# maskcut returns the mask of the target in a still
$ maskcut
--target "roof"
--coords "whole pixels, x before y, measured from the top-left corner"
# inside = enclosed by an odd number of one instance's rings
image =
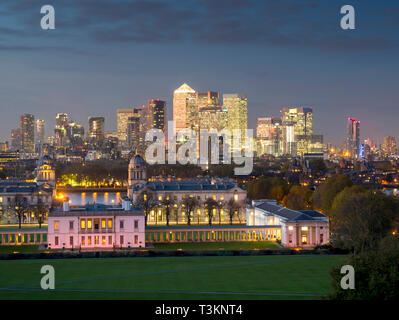
[[[147,187],[153,191],[226,191],[238,187],[237,183],[231,182],[217,182],[213,183],[209,180],[199,181],[191,180],[185,181],[179,181],[161,181],[147,182],[146,184],[136,187],[133,191],[138,191],[143,189]]]
[[[145,165],[145,161],[140,155],[136,155],[132,157],[130,161],[130,165],[136,165],[134,166],[141,165]]]
[[[86,208],[76,209],[72,209],[69,211],[64,211],[60,208],[49,212],[48,217],[65,217],[88,216],[143,216],[144,212],[139,208],[133,208],[130,210],[124,210],[120,208],[116,209],[94,210],[86,210]]]
[[[179,87],[179,88],[174,91],[174,93],[195,93],[196,91],[190,87],[190,86],[185,83],[184,84]]]
[[[37,191],[52,192],[52,189],[46,187],[42,185],[39,185],[35,182],[29,182],[17,180],[2,180],[4,181],[0,181],[0,193],[32,193]]]
[[[317,211],[313,210],[295,210],[283,207],[279,205],[268,202],[264,202],[255,206],[255,207],[275,215],[279,216],[288,221],[315,221],[327,218],[327,216]]]

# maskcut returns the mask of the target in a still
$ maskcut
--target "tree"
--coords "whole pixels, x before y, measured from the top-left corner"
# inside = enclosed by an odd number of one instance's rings
[[[143,209],[145,217],[145,226],[147,226],[148,217],[153,209],[156,208],[157,204],[154,193],[150,190],[145,190],[141,192],[141,193],[138,197],[138,199],[135,204]]]
[[[239,202],[234,200],[235,199],[230,199],[227,203],[227,208],[230,221],[231,226],[233,224],[233,220],[236,212],[238,213],[237,215],[240,222],[241,222],[240,215],[240,211],[243,205]]]
[[[165,209],[164,210],[166,218],[167,226],[169,226],[169,222],[172,209],[172,208],[175,203],[170,197],[167,197],[161,201],[161,207]],[[178,225],[178,212],[176,215],[176,221]]]
[[[34,206],[33,207],[33,211],[36,219],[39,225],[39,228],[41,228],[41,226],[45,219],[48,211],[48,206],[46,206],[41,198],[38,198],[37,204]]]
[[[216,207],[218,215],[219,222],[219,226],[221,223],[221,212],[225,206],[225,202],[224,201],[220,201],[216,203]]]
[[[376,248],[381,239],[387,236],[393,229],[393,223],[398,215],[398,204],[396,200],[383,194],[381,191],[365,190],[361,187],[355,186],[356,187],[345,188],[334,200],[330,214],[331,242],[336,246],[353,250],[354,253],[362,252]]]
[[[308,189],[304,187],[297,185],[293,186],[292,186],[287,196],[284,197],[283,201],[283,205],[288,208],[295,210],[301,210],[310,209],[312,206],[312,194],[311,190]]]
[[[331,207],[334,199],[336,195],[346,187],[349,187],[353,185],[352,181],[348,177],[344,175],[333,175],[324,183],[317,188],[313,195],[313,204],[314,208],[324,213],[328,214]]]
[[[26,198],[19,195],[16,195],[14,199],[13,205],[13,209],[18,219],[19,227],[20,230],[23,219],[25,216],[29,211],[29,206]]]
[[[182,203],[186,209],[187,221],[188,225],[192,224],[191,223],[191,213],[194,213],[195,211],[199,206],[200,205],[199,200],[198,200],[194,197],[186,197],[182,202]]]
[[[398,266],[399,256],[399,237],[396,235],[390,235],[382,240],[379,245],[377,250],[364,252],[358,255],[352,255],[349,260],[348,264],[354,267],[355,271],[355,290],[343,290],[341,287],[341,280],[343,276],[340,272],[341,266],[336,267],[330,272],[333,282],[333,292],[329,295],[329,299],[340,300],[399,300],[399,270]]]
[[[217,208],[217,203],[214,199],[210,198],[208,198],[205,202],[204,204],[206,209],[207,209],[208,222],[210,226],[212,225],[213,215],[213,210]]]

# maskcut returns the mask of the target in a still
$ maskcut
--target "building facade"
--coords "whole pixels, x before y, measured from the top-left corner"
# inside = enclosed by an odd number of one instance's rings
[[[185,83],[174,91],[173,98],[173,120],[175,123],[175,132],[179,132],[180,130],[188,128],[191,129],[196,130],[198,126],[198,109],[196,101],[196,91],[189,86]]]
[[[348,118],[347,121],[347,135],[346,146],[347,152],[349,157],[353,159],[358,159],[359,157],[360,145],[360,121],[356,120],[352,118]]]
[[[247,208],[247,224],[250,226],[280,226],[280,231],[278,236],[281,240],[281,244],[285,247],[298,247],[309,248],[321,245],[329,244],[329,221],[327,216],[315,210],[294,210],[282,207],[274,200],[257,200],[252,202],[252,205]]]
[[[21,150],[27,153],[34,153],[35,151],[35,139],[34,141],[35,133],[34,135],[35,127],[34,116],[30,114],[25,114],[20,117],[20,121],[21,143]]]
[[[165,206],[170,205],[170,220],[174,223],[187,223],[188,219],[187,215],[190,214],[190,220],[194,224],[207,224],[209,221],[209,211],[206,205],[208,198],[213,200],[219,205],[212,208],[213,223],[230,223],[230,214],[234,214],[233,223],[245,223],[245,216],[243,213],[247,196],[246,190],[239,187],[236,182],[230,179],[216,179],[202,178],[186,180],[170,179],[160,179],[151,181],[147,181],[145,162],[141,156],[137,155],[131,159],[129,166],[128,196],[134,205],[138,205],[142,204],[146,197],[151,196],[154,204],[152,209],[148,218],[148,223],[153,224],[165,224],[168,218]],[[189,214],[185,206],[185,201],[189,198],[195,198],[197,205]]]
[[[74,209],[69,207],[64,201],[64,208],[51,211],[48,216],[48,249],[91,249],[136,248],[145,247],[145,236],[144,215],[141,209],[135,208],[130,208],[126,210],[121,209],[99,208],[95,206]]]

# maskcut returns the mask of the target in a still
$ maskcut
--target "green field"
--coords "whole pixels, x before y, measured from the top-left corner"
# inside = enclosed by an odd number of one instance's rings
[[[0,299],[179,299],[319,299],[330,291],[331,282],[329,271],[332,266],[344,263],[345,256],[313,255],[272,255],[274,256],[224,257],[178,257],[77,259],[0,261]],[[45,291],[40,289],[41,267],[46,264],[55,267],[55,291]]]
[[[210,242],[188,243],[155,243],[153,248],[149,248],[149,250],[185,250],[243,250],[282,249],[277,246],[275,242],[269,241],[262,241],[250,242],[246,241],[244,242]],[[3,245],[5,246],[0,246],[0,253],[11,253],[15,252],[24,253],[29,253],[40,252],[37,245],[13,245],[7,246]]]
[[[282,249],[277,246],[275,242],[269,241],[258,241],[254,242],[246,241],[241,242],[203,242],[181,243],[154,243],[154,250],[176,250],[180,249],[185,250],[250,250],[259,249],[257,250],[266,249]]]

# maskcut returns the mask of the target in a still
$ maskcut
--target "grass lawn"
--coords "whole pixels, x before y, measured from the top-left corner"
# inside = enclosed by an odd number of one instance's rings
[[[11,253],[15,252],[24,253],[29,253],[40,252],[38,249],[38,245],[23,245],[13,246],[15,245],[7,246],[4,245],[0,246],[0,253]]]
[[[179,249],[186,250],[217,250],[221,249],[228,250],[235,250],[272,249],[281,249],[274,242],[270,241],[258,241],[254,242],[211,242],[177,243],[154,243],[154,250],[175,250]]]
[[[329,272],[332,266],[345,264],[345,256],[309,255],[277,256],[221,257],[170,257],[136,258],[80,259],[30,260],[0,261],[0,299],[171,299],[175,300],[192,299],[319,299],[330,291],[331,283]],[[52,265],[55,269],[55,290],[45,291],[40,289],[40,270],[43,265]]]

